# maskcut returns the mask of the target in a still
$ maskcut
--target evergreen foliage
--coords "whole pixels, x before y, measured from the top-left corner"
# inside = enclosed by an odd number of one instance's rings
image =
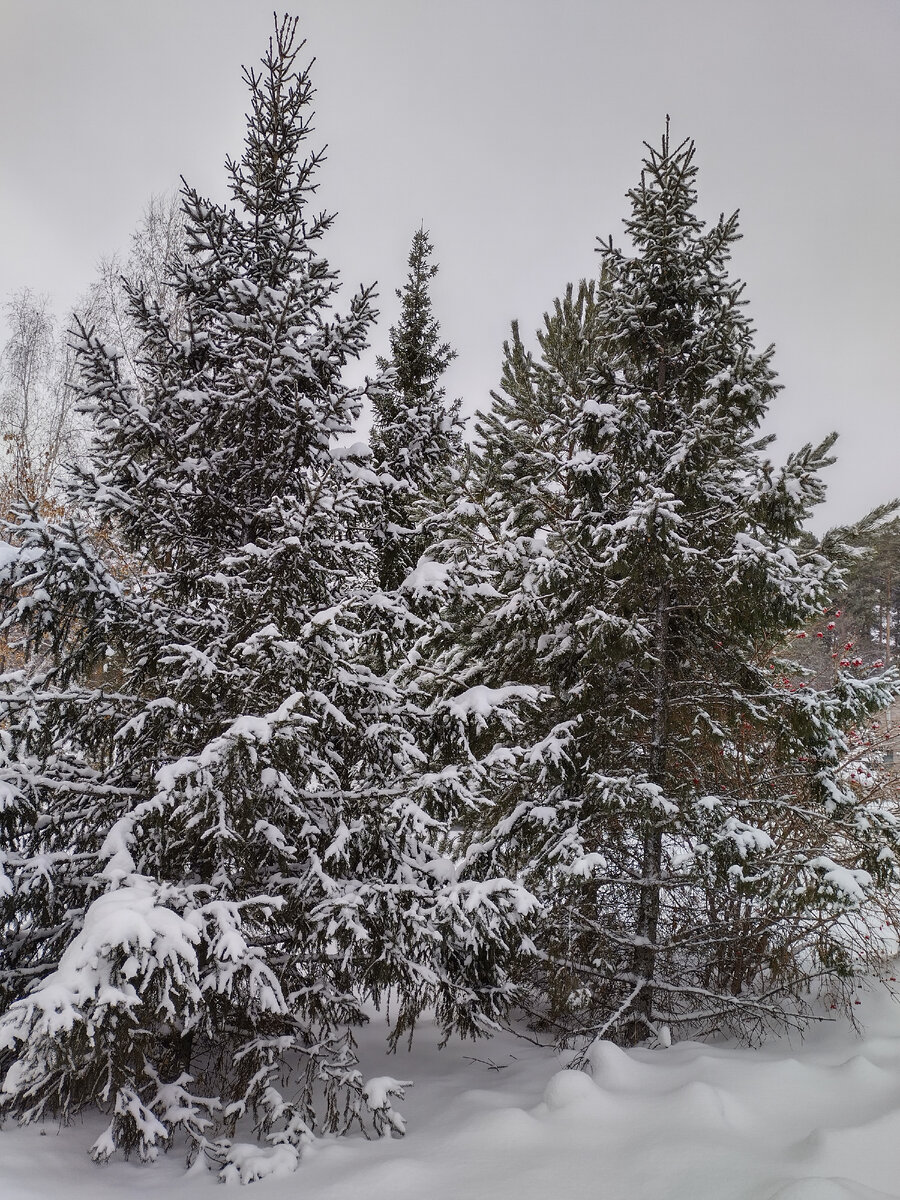
[[[27,1121],[51,1113],[66,1119],[92,1103],[110,1113],[110,1125],[92,1149],[99,1161],[120,1149],[150,1160],[179,1133],[223,1167],[223,1177],[253,1178],[289,1161],[316,1129],[403,1131],[390,1097],[402,1094],[402,1080],[367,1088],[354,1054],[353,1026],[366,1019],[366,1005],[391,996],[394,1040],[410,1030],[423,1007],[434,1006],[445,1029],[474,1035],[503,1011],[510,991],[504,967],[531,899],[509,880],[479,878],[477,849],[461,859],[445,829],[481,802],[486,769],[467,744],[467,705],[443,701],[426,714],[415,693],[373,672],[371,640],[375,551],[365,537],[380,490],[365,446],[349,444],[364,392],[342,383],[342,369],[363,352],[374,315],[372,290],[358,291],[343,316],[331,308],[339,282],[319,249],[333,218],[310,213],[319,153],[304,154],[312,92],[293,21],[284,18],[259,71],[245,71],[251,102],[244,156],[226,164],[232,204],[225,208],[183,188],[186,251],[172,262],[167,310],[131,285],[129,320],[142,339],[134,374],[90,328],[79,330],[82,405],[94,416],[95,440],[68,491],[81,519],[53,522],[28,509],[7,527],[2,628],[20,633],[32,667],[0,679],[0,905],[0,1045],[7,1056],[4,1108]],[[457,761],[443,769],[426,759],[420,743],[436,720]],[[447,361],[425,321],[422,337],[434,364]],[[262,1149],[234,1140],[250,1123],[268,1146]],[[435,404],[434,377],[425,375],[418,401]],[[110,554],[109,530],[124,553]],[[177,335],[165,312],[179,311]]]
[[[458,408],[439,383],[454,355],[432,311],[433,247],[423,227],[414,235],[399,316],[379,379],[351,388],[344,369],[366,351],[375,314],[373,289],[362,289],[337,313],[338,279],[320,250],[333,216],[311,211],[321,153],[307,151],[313,92],[293,20],[283,19],[259,70],[244,72],[251,102],[243,157],[225,162],[231,204],[214,204],[185,183],[181,210],[150,213],[142,254],[153,278],[124,280],[77,329],[78,394],[94,434],[55,508],[26,493],[0,544],[0,993],[0,1111],[27,1121],[100,1107],[110,1120],[91,1152],[101,1162],[120,1151],[151,1160],[178,1139],[244,1183],[294,1165],[316,1131],[402,1134],[403,1079],[364,1079],[353,1036],[373,1007],[389,1008],[394,1048],[429,1006],[447,1034],[488,1032],[514,1001],[563,1040],[655,1044],[724,1028],[750,1038],[773,1021],[802,1022],[810,981],[823,978],[838,997],[863,963],[884,952],[883,916],[896,924],[900,821],[889,793],[861,763],[874,752],[871,716],[900,693],[895,673],[839,650],[843,622],[856,622],[876,653],[886,611],[896,636],[894,505],[818,541],[803,529],[823,490],[835,436],[772,465],[760,426],[778,391],[770,349],[757,351],[740,284],[727,272],[738,216],[707,226],[697,217],[694,143],[649,147],[626,225],[629,249],[602,241],[600,277],[564,290],[529,350],[515,322],[474,454],[462,451]],[[372,449],[354,439],[364,399],[374,406]],[[812,644],[828,669],[815,679],[794,658]],[[46,338],[41,330],[13,359],[21,366]],[[872,552],[845,575],[841,567],[861,544]]]
[[[390,359],[379,358],[379,365],[386,374],[381,387],[373,390],[374,424],[372,448],[384,490],[378,532],[379,554],[379,583],[388,592],[397,589],[411,571],[425,546],[422,535],[417,532],[422,521],[441,506],[462,450],[458,400],[449,404],[439,380],[457,352],[440,339],[440,325],[434,316],[428,284],[438,274],[438,265],[432,262],[433,247],[423,227],[414,234],[408,260],[407,283],[395,293],[401,302],[400,321],[389,329]]]
[[[900,632],[900,528],[895,521],[864,542],[856,559],[847,572],[844,594],[839,599],[848,626],[866,649],[890,660],[896,657],[895,650]]]
[[[494,848],[505,871],[519,873],[545,905],[532,959],[522,964],[534,1011],[564,1036],[605,1036],[627,1044],[728,1026],[747,1035],[770,1019],[800,1019],[810,976],[841,978],[851,971],[851,947],[869,946],[865,907],[896,885],[897,818],[882,802],[869,802],[843,768],[850,730],[887,702],[897,682],[842,673],[827,693],[802,685],[780,647],[817,612],[840,578],[823,544],[799,545],[803,524],[824,493],[818,472],[829,463],[834,437],[790,455],[780,470],[770,464],[758,426],[777,392],[771,350],[756,352],[740,286],[726,273],[730,249],[738,235],[736,215],[706,228],[696,214],[694,144],[669,145],[668,131],[659,149],[649,148],[639,185],[630,192],[630,254],[605,241],[600,282],[569,289],[544,321],[537,358],[526,349],[515,326],[505,350],[502,391],[481,423],[478,485],[455,506],[445,539],[428,553],[444,565],[448,591],[428,651],[435,668],[494,686],[531,685],[548,697],[530,725],[531,745],[497,800],[500,818],[475,836]]]

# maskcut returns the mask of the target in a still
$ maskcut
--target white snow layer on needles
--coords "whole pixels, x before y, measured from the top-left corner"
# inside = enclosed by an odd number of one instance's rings
[[[812,1028],[805,1039],[779,1040],[755,1050],[724,1044],[677,1043],[665,1049],[624,1051],[605,1041],[590,1050],[591,1074],[564,1069],[566,1060],[505,1033],[477,1044],[453,1042],[439,1052],[437,1031],[425,1025],[407,1055],[386,1056],[377,1019],[361,1033],[361,1054],[367,1069],[398,1070],[416,1081],[405,1106],[407,1137],[321,1139],[305,1150],[295,1173],[293,1154],[240,1144],[240,1179],[260,1179],[249,1192],[269,1200],[423,1200],[753,1200],[898,1200],[900,1193],[900,1004],[878,987],[859,991],[858,1013],[866,1032],[857,1036],[843,1019]],[[131,1200],[192,1200],[219,1195],[214,1173],[197,1164],[187,1172],[178,1146],[151,1166],[115,1161],[100,1169],[83,1152],[91,1133],[80,1123],[68,1130],[50,1123],[0,1131],[0,1195],[5,1200]],[[376,1077],[369,1086],[393,1091],[398,1081]]]
[[[417,565],[401,584],[401,590],[409,592],[416,597],[425,596],[433,592],[440,592],[446,590],[450,574],[449,568],[441,563],[423,556],[418,561]]]
[[[76,1022],[82,1020],[84,1006],[89,1003],[130,1008],[140,1005],[140,996],[129,980],[138,973],[137,955],[152,953],[157,962],[170,961],[177,978],[184,965],[197,969],[196,943],[200,940],[199,930],[176,912],[157,902],[157,891],[139,876],[133,884],[102,895],[87,909],[82,930],[63,953],[57,970],[48,975],[34,991],[11,1006],[0,1029],[0,1050],[12,1045],[18,1017],[36,1009],[39,1017],[37,1032],[54,1036],[62,1031],[70,1032]],[[123,964],[116,983],[109,949],[126,947],[133,955]],[[3,1091],[13,1091],[15,1064],[3,1082]],[[0,1161],[2,1165],[2,1146],[0,1142]]]

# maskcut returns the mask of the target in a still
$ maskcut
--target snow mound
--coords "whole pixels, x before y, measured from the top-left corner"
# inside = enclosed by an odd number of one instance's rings
[[[773,1192],[766,1200],[896,1200],[896,1193],[891,1195],[882,1191],[877,1191],[846,1179],[835,1177],[827,1178],[811,1177],[789,1183]]]
[[[633,1057],[612,1042],[599,1040],[592,1044],[587,1053],[588,1064],[597,1086],[607,1090],[631,1090],[640,1088],[642,1079],[646,1074],[646,1068]]]
[[[298,1151],[290,1145],[280,1145],[268,1148],[249,1143],[238,1143],[231,1146],[228,1152],[228,1161],[219,1174],[223,1183],[236,1183],[245,1184],[269,1178],[282,1178],[290,1175],[297,1170],[299,1159]]]
[[[860,990],[860,1006],[853,1009],[872,1036],[855,1032],[842,1021],[827,1021],[793,1042],[786,1037],[753,1050],[729,1044],[672,1043],[668,1048],[625,1050],[602,1040],[589,1047],[587,1071],[570,1069],[570,1058],[502,1032],[473,1054],[471,1043],[454,1041],[439,1050],[440,1031],[427,1024],[418,1032],[409,1055],[387,1055],[378,1021],[359,1031],[359,1055],[373,1073],[364,1086],[368,1106],[383,1114],[382,1138],[318,1138],[305,1148],[298,1166],[292,1148],[235,1143],[221,1177],[232,1184],[264,1181],[258,1192],[269,1200],[293,1200],[300,1194],[325,1200],[577,1200],[891,1200],[900,1200],[896,1147],[900,1141],[900,1006],[885,992]],[[62,1194],[69,1200],[119,1200],[140,1193],[144,1200],[204,1200],[213,1185],[213,1173],[187,1171],[176,1148],[149,1168],[114,1161],[99,1172],[84,1155],[85,1129],[34,1126],[0,1132],[0,1196],[5,1200],[39,1200]],[[405,1085],[391,1070],[417,1081],[406,1111],[407,1137],[395,1139],[391,1103]],[[92,1136],[101,1135],[105,1120],[89,1117]]]
[[[582,1070],[564,1070],[553,1076],[548,1083],[544,1092],[544,1102],[551,1111],[555,1111],[583,1104],[585,1100],[590,1101],[596,1097],[598,1089],[592,1081]]]

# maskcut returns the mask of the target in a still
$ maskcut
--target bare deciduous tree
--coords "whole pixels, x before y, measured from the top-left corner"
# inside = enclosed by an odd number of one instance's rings
[[[73,388],[75,362],[46,297],[36,295],[27,288],[15,293],[3,306],[10,335],[0,354],[0,438],[3,444],[0,459],[0,503],[5,513],[20,500],[45,506],[55,504],[55,482],[60,468],[77,454],[84,431],[76,411]]]
[[[180,302],[173,298],[173,289],[167,285],[169,267],[184,247],[184,218],[180,194],[168,193],[151,197],[133,234],[127,255],[114,254],[101,259],[97,277],[80,306],[85,325],[93,327],[101,338],[116,348],[129,375],[135,380],[140,374],[137,369],[141,338],[133,317],[129,289],[143,290],[150,308],[159,307],[174,334],[180,323]]]

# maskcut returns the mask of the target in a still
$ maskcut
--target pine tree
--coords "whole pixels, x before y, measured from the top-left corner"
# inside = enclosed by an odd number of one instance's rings
[[[738,232],[736,215],[706,229],[696,214],[694,144],[671,147],[666,133],[661,149],[649,149],[640,184],[629,194],[631,254],[603,242],[600,283],[570,290],[545,319],[538,360],[526,350],[515,327],[505,352],[503,390],[480,427],[480,486],[454,513],[446,539],[431,551],[456,585],[430,647],[434,671],[465,672],[488,687],[530,684],[547,697],[530,724],[531,745],[497,800],[502,818],[475,836],[495,848],[506,871],[519,873],[545,904],[527,974],[535,1010],[567,1036],[605,1036],[627,1043],[730,1025],[745,1035],[769,1019],[800,1019],[810,974],[840,979],[852,971],[851,928],[867,946],[866,909],[896,888],[898,824],[890,811],[866,798],[844,768],[851,729],[884,704],[896,685],[891,679],[840,674],[829,693],[804,686],[782,647],[817,612],[840,578],[825,544],[799,545],[803,524],[824,493],[818,472],[829,463],[833,437],[791,455],[780,470],[769,463],[758,427],[777,392],[770,350],[756,352],[740,285],[728,278],[727,261]]]
[[[223,1177],[250,1179],[297,1160],[300,1147],[318,1129],[342,1131],[357,1123],[401,1133],[403,1121],[390,1105],[403,1083],[386,1079],[367,1089],[354,1053],[353,1026],[366,1019],[365,1005],[392,996],[393,1043],[433,1004],[445,1029],[474,1035],[502,1011],[510,994],[504,966],[530,899],[512,882],[479,878],[477,852],[461,860],[445,832],[461,810],[479,806],[485,768],[466,747],[465,704],[426,715],[410,692],[373,672],[369,630],[375,553],[364,537],[378,493],[363,445],[349,444],[364,393],[342,383],[342,368],[364,350],[374,313],[371,290],[356,293],[343,317],[331,308],[339,284],[318,246],[333,218],[308,209],[321,154],[302,155],[311,124],[309,74],[297,66],[296,23],[284,18],[259,71],[244,72],[252,99],[244,155],[226,164],[233,206],[225,208],[183,188],[187,252],[174,260],[168,285],[184,329],[176,338],[163,309],[139,286],[130,287],[131,320],[143,339],[136,379],[92,330],[79,331],[82,403],[94,416],[95,440],[69,491],[82,520],[56,523],[27,510],[10,526],[4,558],[4,628],[21,630],[33,669],[2,677],[1,929],[4,937],[0,1044],[8,1060],[5,1108],[25,1120],[99,1105],[111,1118],[92,1155],[101,1161],[120,1149],[150,1160],[178,1134],[223,1166]],[[456,765],[434,770],[418,743],[436,719],[458,749]],[[103,528],[115,529],[125,561],[108,560]],[[233,1140],[249,1123],[268,1147]]]
[[[896,657],[894,648],[900,629],[900,528],[893,522],[861,546],[857,557],[848,570],[844,593],[839,599],[844,618],[844,627],[869,651],[889,660]]]
[[[449,404],[438,382],[457,352],[440,339],[440,325],[434,316],[428,284],[438,273],[428,232],[421,228],[414,234],[408,261],[409,271],[406,284],[395,293],[402,303],[399,322],[390,328],[390,359],[379,358],[379,365],[387,374],[387,382],[373,392],[374,417],[373,452],[384,490],[379,536],[380,549],[379,580],[384,591],[397,590],[412,569],[425,545],[418,528],[429,512],[439,508],[462,449],[458,401]]]

